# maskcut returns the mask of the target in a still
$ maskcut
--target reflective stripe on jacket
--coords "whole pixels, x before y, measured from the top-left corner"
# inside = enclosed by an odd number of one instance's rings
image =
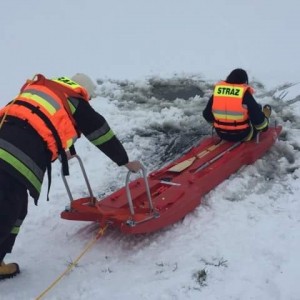
[[[252,88],[245,84],[231,84],[221,81],[215,85],[213,96],[212,112],[214,116],[214,127],[219,129],[228,131],[233,130],[241,130],[245,129],[249,127],[249,117],[247,108],[244,107],[242,103],[245,92],[248,90],[252,93]]]
[[[67,98],[71,96],[76,96],[88,101],[86,90],[70,79],[65,77],[61,77],[50,81],[43,76],[39,74],[37,80],[31,81],[27,83],[22,87],[21,92],[13,102],[5,107],[0,112],[0,117],[5,113],[9,116],[13,116],[22,120],[26,120],[38,133],[47,144],[47,148],[52,152],[52,160],[55,160],[59,154],[58,146],[52,131],[38,113],[39,112],[51,121],[58,134],[63,149],[68,149],[75,141],[79,135],[72,117],[72,110],[73,106]]]

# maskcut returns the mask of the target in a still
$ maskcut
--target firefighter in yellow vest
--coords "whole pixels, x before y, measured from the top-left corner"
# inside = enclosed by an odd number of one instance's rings
[[[18,264],[14,263],[5,264],[3,260],[7,253],[11,252],[21,225],[27,213],[28,199],[27,190],[37,204],[45,172],[48,170],[49,183],[51,179],[50,170],[51,163],[59,157],[62,163],[64,175],[68,175],[68,163],[65,150],[69,149],[75,151],[73,145],[76,139],[82,134],[93,144],[119,166],[126,166],[130,171],[135,172],[140,171],[141,165],[139,161],[129,161],[126,151],[102,115],[98,114],[89,103],[90,99],[96,96],[95,91],[96,87],[94,83],[87,75],[79,73],[71,78],[63,77],[50,80],[39,74],[32,80],[25,83],[17,97],[10,103],[0,110],[0,232],[0,280],[12,277],[20,272]]]
[[[245,70],[241,69],[235,69],[230,73],[225,81],[221,81],[216,84],[213,91],[213,94],[207,104],[203,112],[203,116],[208,122],[212,124],[220,138],[226,140],[234,142],[239,141],[248,141],[254,138],[259,131],[264,131],[268,129],[269,119],[271,112],[271,108],[268,104],[262,109],[261,105],[257,103],[253,96],[253,89],[248,84],[248,76]]]

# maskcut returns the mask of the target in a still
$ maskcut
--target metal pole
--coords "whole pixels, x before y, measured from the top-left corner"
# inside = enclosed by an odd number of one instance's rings
[[[132,172],[130,171],[128,171],[126,178],[125,186],[126,188],[126,193],[130,211],[132,216],[134,215],[134,207],[130,190],[129,186],[129,182],[130,176]],[[150,211],[151,213],[154,209],[150,191],[149,185],[146,172],[146,170],[142,165],[142,171],[145,184],[146,188],[147,197],[150,209]]]
[[[241,144],[243,142],[237,142],[235,143],[230,147],[213,158],[207,162],[203,164],[196,169],[194,173],[196,173],[202,170],[217,160],[223,156],[228,152],[232,150]]]
[[[88,178],[82,161],[80,157],[76,154],[75,155],[69,156],[68,155],[68,160],[69,160],[75,157],[78,161],[84,178],[89,192],[90,198],[90,203],[91,205],[95,205],[96,203],[96,199],[93,194]],[[67,191],[70,202],[74,201],[71,191],[65,176],[63,173],[63,171],[61,168],[61,173],[64,184]]]

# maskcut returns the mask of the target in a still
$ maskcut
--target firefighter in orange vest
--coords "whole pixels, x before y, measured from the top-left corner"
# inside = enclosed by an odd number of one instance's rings
[[[74,145],[75,140],[82,134],[114,162],[120,166],[126,166],[131,172],[138,172],[142,166],[139,161],[129,161],[126,151],[102,115],[98,114],[89,103],[89,99],[96,97],[95,90],[96,86],[90,78],[84,74],[79,73],[71,78],[63,77],[50,80],[39,74],[32,80],[25,83],[17,97],[0,111],[0,243],[0,280],[12,277],[20,272],[18,264],[14,263],[5,264],[3,260],[6,254],[11,252],[21,225],[27,213],[28,199],[27,190],[37,204],[40,195],[44,174],[48,169],[48,181],[51,181],[50,169],[51,163],[58,158],[60,158],[64,175],[68,175],[68,162],[65,149],[75,152]]]
[[[235,69],[230,73],[225,81],[221,81],[216,84],[214,88],[213,94],[208,102],[206,107],[203,112],[203,116],[208,122],[212,124],[220,138],[226,140],[234,142],[239,141],[248,141],[254,138],[259,131],[264,131],[268,129],[269,119],[271,112],[271,106],[265,105],[262,111],[261,105],[257,103],[253,96],[253,89],[248,84],[248,76],[245,70],[241,69]]]

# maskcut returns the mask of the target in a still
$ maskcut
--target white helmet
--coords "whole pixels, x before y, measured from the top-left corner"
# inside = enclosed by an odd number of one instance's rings
[[[96,96],[96,86],[90,77],[82,73],[78,73],[70,78],[78,84],[86,89],[88,93],[90,98],[95,98]]]

